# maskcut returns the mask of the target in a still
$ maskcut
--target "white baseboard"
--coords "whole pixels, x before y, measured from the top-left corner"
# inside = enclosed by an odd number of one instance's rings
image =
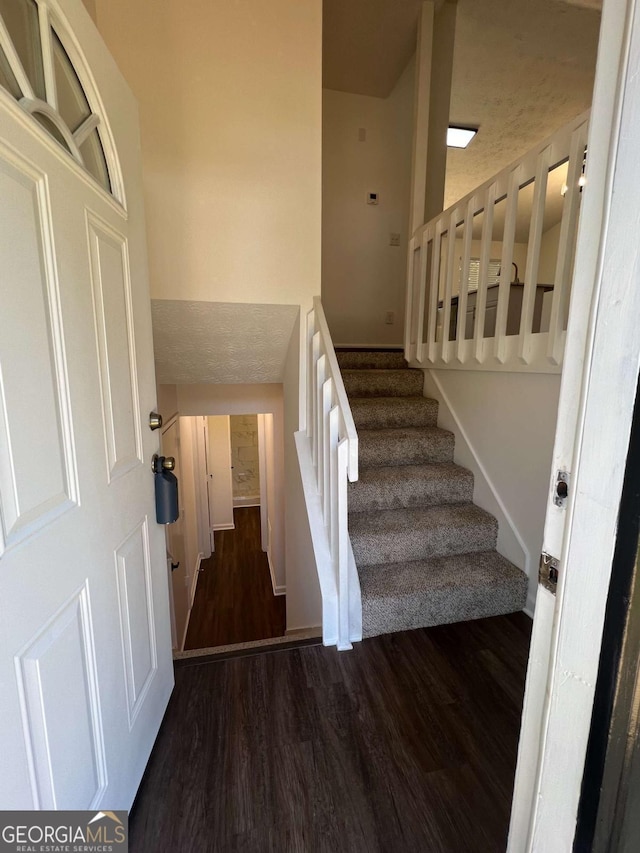
[[[233,508],[244,507],[252,507],[261,506],[260,495],[256,495],[254,496],[242,496],[233,498]]]
[[[285,634],[286,637],[295,638],[301,635],[304,637],[315,637],[322,638],[322,626],[309,626],[307,627],[301,627],[289,629],[286,629]]]
[[[273,593],[276,596],[282,595],[286,595],[286,585],[277,585],[275,575],[275,571],[272,563],[271,556],[269,551],[267,551],[266,554],[269,567],[272,585]]]
[[[182,640],[180,647],[180,651],[184,651],[184,647],[186,640],[193,604],[195,597],[200,572],[200,568],[203,557],[203,553],[199,553],[196,560],[195,569],[189,593],[189,607],[185,624]]]
[[[397,342],[399,343],[387,344],[371,343],[367,344],[339,343],[334,343],[334,348],[337,349],[341,348],[356,349],[369,350],[373,349],[378,350],[400,350],[404,351],[404,342]]]

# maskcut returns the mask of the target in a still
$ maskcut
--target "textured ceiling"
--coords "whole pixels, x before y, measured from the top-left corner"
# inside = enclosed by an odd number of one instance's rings
[[[160,384],[223,383],[279,383],[283,381],[284,362],[299,307],[290,305],[271,305],[170,300],[152,300],[153,332],[157,379]]]
[[[601,0],[458,0],[457,22],[450,117],[452,124],[477,126],[481,131],[465,151],[448,149],[445,207],[449,206],[546,137],[590,106],[599,31]],[[323,83],[326,88],[381,97],[388,96],[414,51],[419,0],[324,0]]]
[[[591,104],[600,18],[599,12],[552,0],[459,0],[450,115],[451,122],[479,127],[479,132],[467,150],[448,149],[445,208],[455,202],[529,149],[532,144],[552,134],[556,129],[588,108]]]

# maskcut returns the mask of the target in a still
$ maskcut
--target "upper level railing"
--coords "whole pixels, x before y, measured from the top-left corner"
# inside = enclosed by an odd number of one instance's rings
[[[431,367],[542,372],[560,372],[563,355],[581,195],[586,179],[586,145],[589,115],[587,111],[414,233],[409,244],[405,337],[405,356],[411,362]]]
[[[307,314],[307,435],[310,440],[318,494],[320,498],[325,529],[327,534],[337,596],[337,645],[339,649],[350,648],[353,634],[350,618],[350,545],[348,533],[347,484],[358,479],[358,438],[334,349],[320,299],[316,296],[312,310]]]

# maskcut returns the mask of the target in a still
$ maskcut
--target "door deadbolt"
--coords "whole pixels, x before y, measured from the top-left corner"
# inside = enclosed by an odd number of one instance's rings
[[[154,431],[162,427],[163,423],[162,415],[152,410],[149,415],[149,426],[150,430]]]

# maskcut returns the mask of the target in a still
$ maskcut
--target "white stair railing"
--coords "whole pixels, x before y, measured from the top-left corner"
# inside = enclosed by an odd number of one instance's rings
[[[348,482],[358,480],[358,437],[320,299],[315,297],[312,310],[307,314],[307,435],[310,440],[317,492],[320,497],[324,524],[327,535],[337,594],[337,645],[339,649],[350,649],[354,631],[350,594],[350,572],[354,570],[350,554],[351,550],[348,532],[348,518],[347,497]]]
[[[539,372],[559,372],[562,364],[581,192],[585,182],[586,145],[589,115],[585,112],[441,214],[415,231],[409,244],[405,334],[405,357],[412,363],[430,367]],[[553,281],[540,282],[539,275],[546,205],[554,207],[558,228]],[[511,278],[517,251],[525,281]],[[562,193],[549,178],[566,175]],[[490,271],[499,260],[499,275],[490,280]]]

